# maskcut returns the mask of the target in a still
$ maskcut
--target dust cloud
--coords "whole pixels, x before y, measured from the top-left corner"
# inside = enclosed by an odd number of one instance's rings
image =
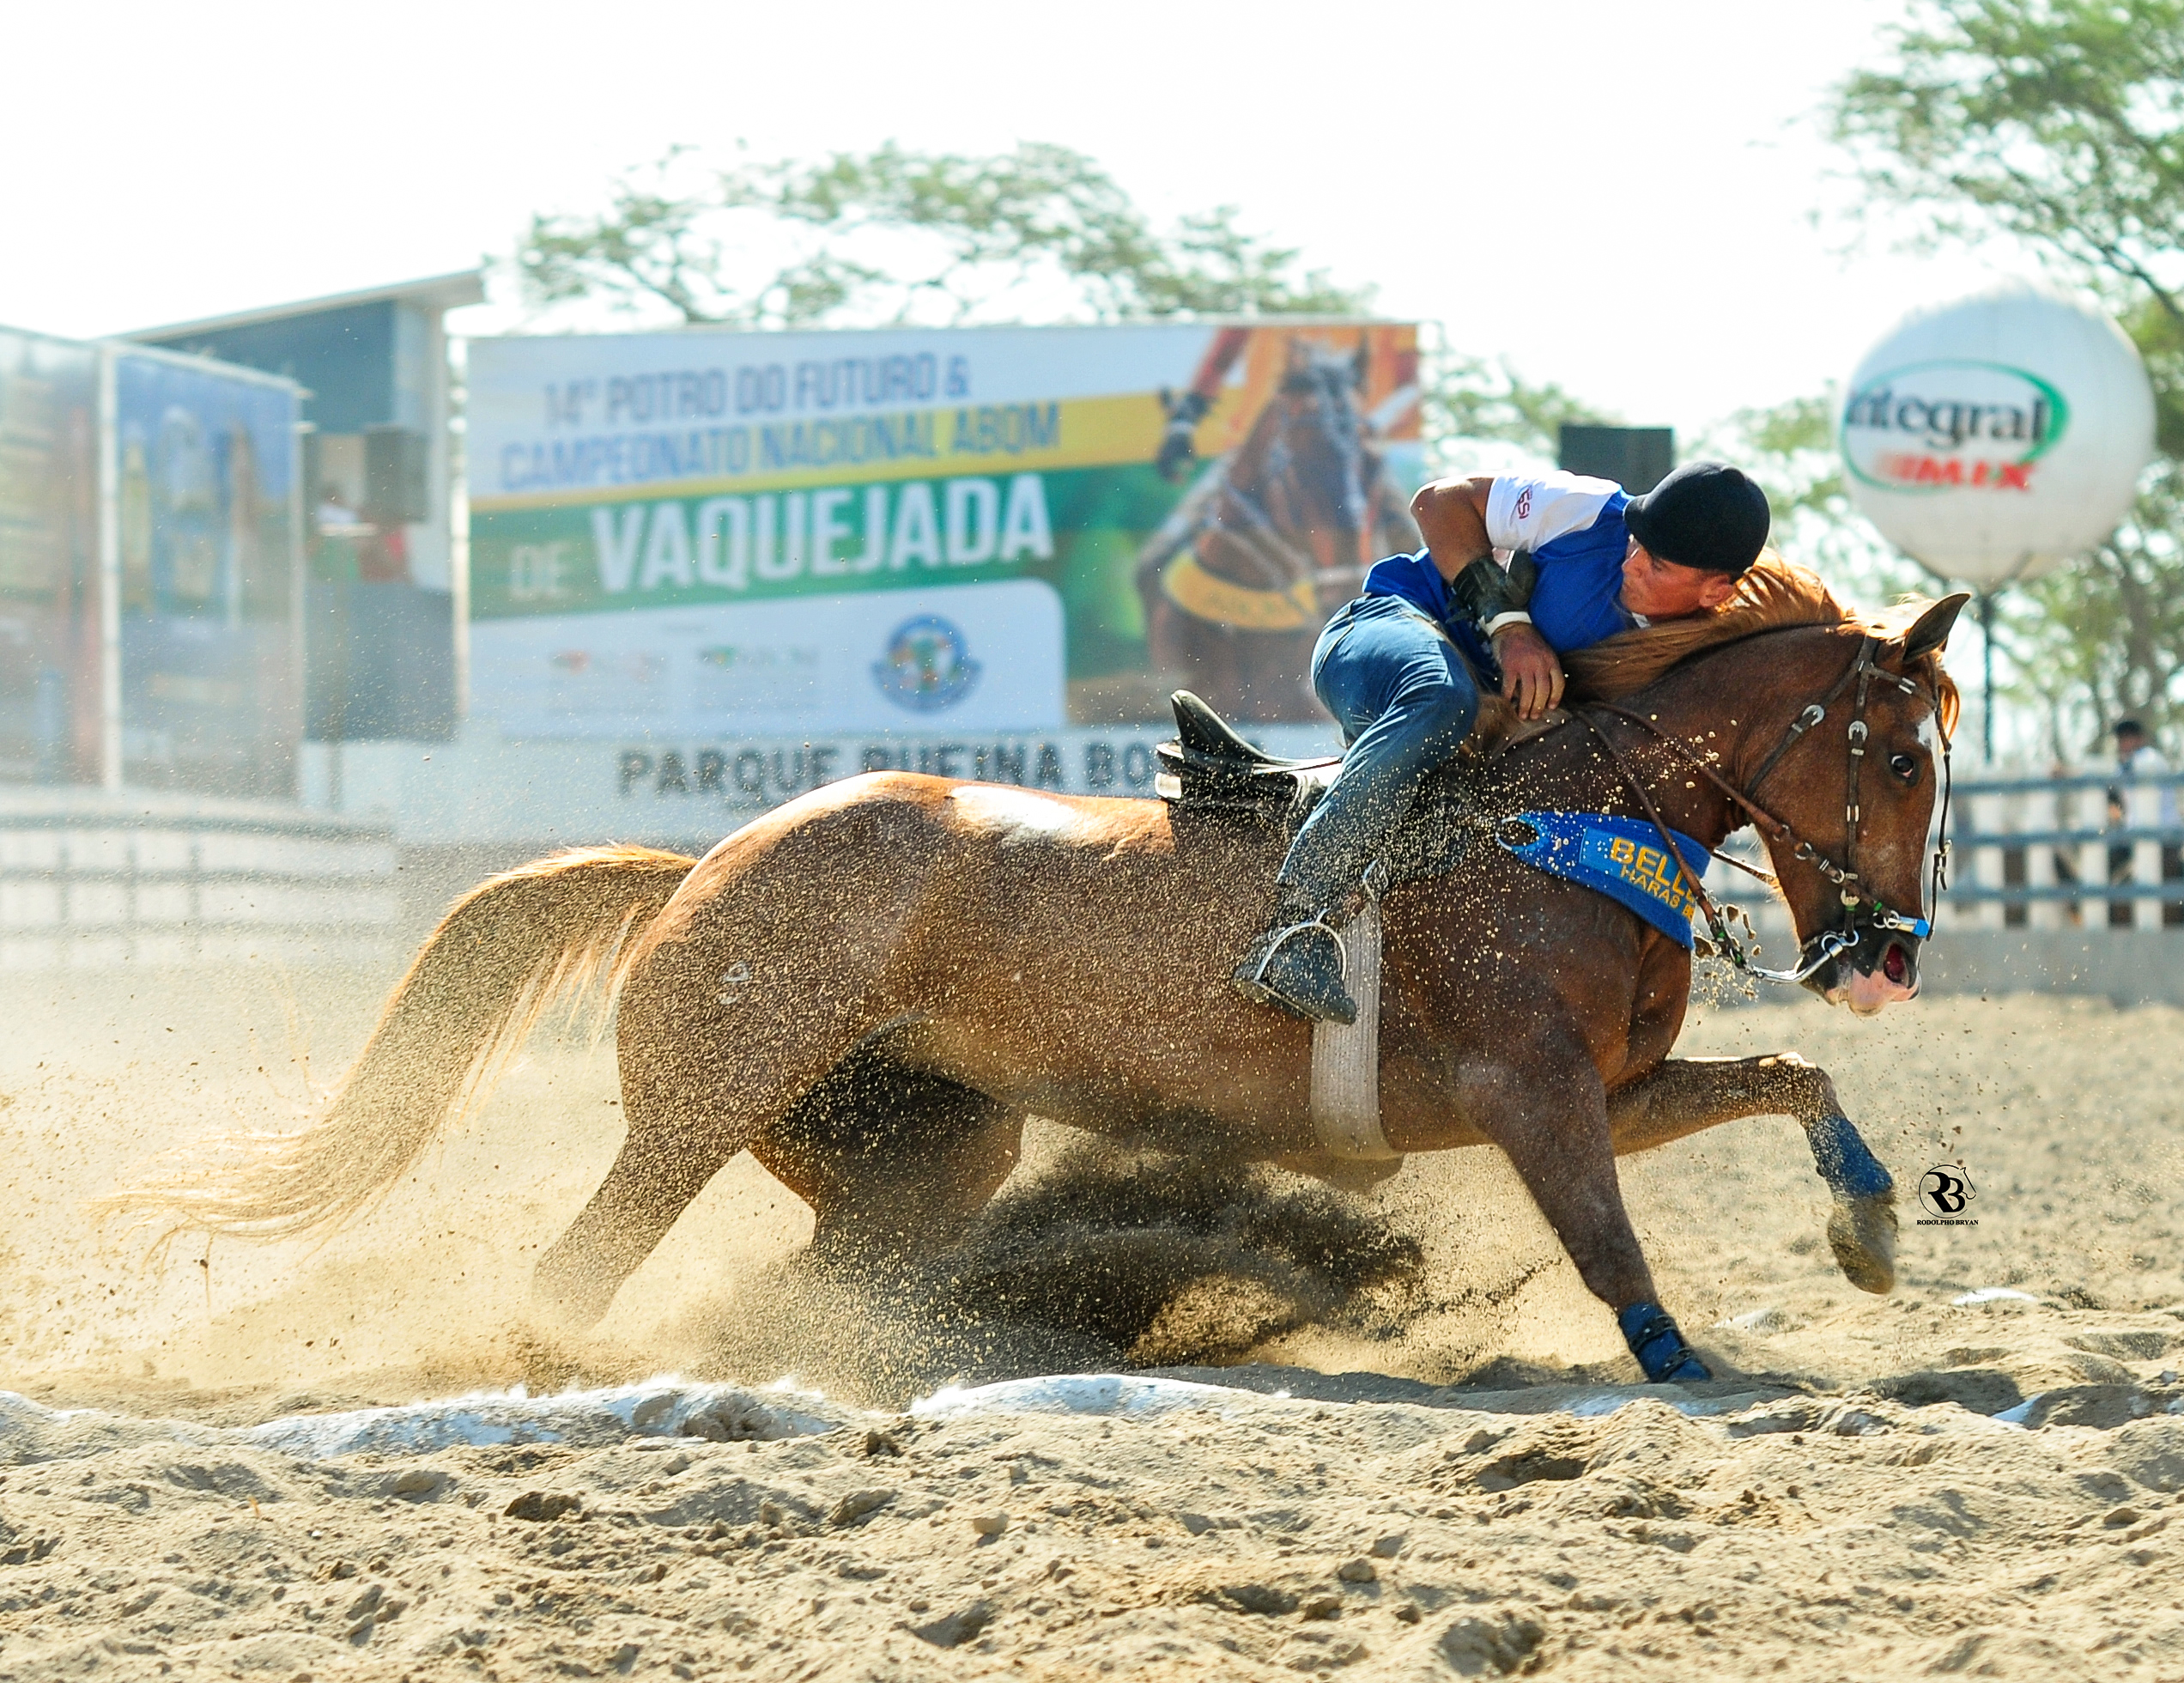
[[[1370,1203],[1273,1169],[1204,1163],[1122,1147],[1034,1120],[1019,1170],[959,1243],[913,1263],[818,1255],[806,1208],[745,1157],[719,1176],[622,1291],[602,1331],[572,1335],[538,1317],[529,1302],[529,1269],[588,1197],[622,1139],[610,1034],[539,1032],[478,1118],[448,1132],[386,1197],[331,1234],[268,1244],[99,1219],[92,1201],[145,1173],[219,1159],[222,1138],[300,1127],[367,1031],[387,978],[371,972],[258,973],[81,978],[15,988],[22,1037],[1,1079],[14,1194],[27,1208],[6,1252],[15,1387],[37,1396],[145,1407],[384,1401],[471,1387],[613,1382],[673,1368],[765,1381],[788,1376],[870,1406],[898,1407],[937,1386],[1050,1371],[1238,1361],[1269,1340],[1312,1330],[1368,1348],[1398,1347],[1420,1316],[1449,1309],[1429,1293],[1433,1200]]]
[[[1417,1157],[1369,1200],[1278,1172],[1131,1151],[1034,1121],[1017,1171],[961,1243],[916,1265],[814,1255],[809,1212],[746,1157],[719,1175],[631,1280],[598,1333],[571,1336],[532,1313],[529,1273],[603,1176],[622,1139],[610,1034],[537,1033],[481,1115],[446,1134],[382,1200],[329,1236],[264,1245],[186,1234],[154,1251],[155,1230],[100,1225],[86,1206],[151,1164],[221,1133],[294,1129],[362,1042],[391,975],[373,970],[227,973],[13,978],[0,1109],[14,1218],[0,1246],[0,1303],[14,1388],[33,1396],[172,1408],[217,1395],[270,1407],[293,1395],[387,1402],[466,1387],[622,1382],[671,1368],[762,1383],[787,1375],[866,1405],[898,1407],[935,1386],[1058,1370],[1266,1361],[1377,1370],[1440,1384],[1557,1377],[1627,1382],[1636,1371],[1506,1165],[1490,1151]],[[1906,1189],[1903,1277],[1907,1290],[1999,1285],[2121,1304],[2177,1299],[2181,1119],[2167,1067],[2178,1014],[2076,1000],[1924,1003],[1866,1024],[1811,1006],[1704,1012],[1682,1049],[1738,1053],[1796,1048],[1834,1070],[1852,1114]],[[1804,1323],[1886,1310],[1835,1277],[1821,1236],[1826,1205],[1797,1129],[1781,1119],[1752,1119],[1623,1164],[1626,1197],[1669,1301],[1688,1328],[1742,1363],[1773,1350],[1732,1325],[1756,1294]],[[1928,1162],[1963,1162],[1981,1191],[1978,1228],[1920,1229],[1908,1192]],[[1811,1340],[1775,1370],[1850,1386],[1868,1352],[1827,1357]]]

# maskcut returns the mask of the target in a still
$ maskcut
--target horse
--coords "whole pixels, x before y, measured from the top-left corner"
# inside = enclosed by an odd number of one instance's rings
[[[1359,411],[1356,397],[1367,374],[1367,349],[1338,357],[1300,339],[1292,341],[1280,386],[1231,456],[1205,477],[1142,554],[1133,574],[1144,613],[1149,657],[1155,670],[1187,684],[1222,713],[1259,723],[1302,720],[1320,716],[1307,672],[1317,631],[1337,606],[1356,594],[1373,559],[1416,544],[1415,532]]]
[[[112,1206],[261,1239],[300,1234],[349,1217],[396,1182],[441,1128],[482,1101],[495,1072],[553,1000],[594,982],[612,989],[625,1140],[604,1181],[535,1271],[537,1301],[571,1325],[593,1324],[697,1193],[744,1149],[814,1211],[818,1244],[929,1252],[958,1236],[1010,1174],[1030,1115],[1135,1142],[1341,1177],[1308,1113],[1312,1030],[1234,992],[1228,969],[1268,908],[1283,825],[1186,817],[1158,800],[1077,798],[914,774],[874,773],[828,786],[749,822],[699,860],[629,846],[573,850],[531,863],[470,890],[427,939],[319,1121],[296,1134],[258,1138],[245,1157],[120,1193]],[[1494,1145],[1505,1154],[1594,1297],[1615,1313],[1659,1301],[1619,1190],[1616,1160],[1748,1115],[1787,1115],[1805,1126],[1832,1201],[1827,1236],[1846,1277],[1869,1292],[1893,1286],[1895,1185],[1856,1133],[1825,1072],[1791,1053],[1717,1060],[1670,1057],[1689,1001],[1691,952],[1612,898],[1538,872],[1500,846],[1469,846],[1386,890],[1379,1072],[1383,1133],[1398,1154]],[[1807,987],[1866,1014],[1916,993],[1926,850],[1956,697],[1939,657],[1963,597],[1951,597],[1896,634],[1853,623],[1780,628],[1691,655],[1624,703],[1595,705],[1477,763],[1459,756],[1429,786],[1491,825],[1521,810],[1646,812],[1711,850],[1749,821],[1759,829],[1799,934]]]

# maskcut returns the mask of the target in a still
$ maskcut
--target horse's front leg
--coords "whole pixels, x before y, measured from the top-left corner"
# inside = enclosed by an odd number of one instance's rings
[[[1656,1287],[1621,1196],[1605,1093],[1597,1070],[1582,1048],[1543,1036],[1492,1061],[1466,1062],[1456,1080],[1456,1110],[1502,1150],[1564,1247],[1589,1291],[1614,1312],[1619,1328],[1650,1382],[1692,1382],[1712,1376],[1659,1302]]]
[[[1894,1181],[1846,1117],[1827,1072],[1793,1053],[1749,1058],[1669,1060],[1610,1097],[1607,1111],[1617,1156],[1647,1150],[1730,1121],[1761,1115],[1788,1115],[1804,1124],[1817,1170],[1835,1200],[1826,1230],[1830,1247],[1846,1278],[1859,1289],[1878,1294],[1892,1290],[1898,1228]]]

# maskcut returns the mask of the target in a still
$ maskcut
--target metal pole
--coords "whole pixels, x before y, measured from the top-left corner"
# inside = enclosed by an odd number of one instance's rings
[[[124,583],[119,493],[117,351],[108,343],[99,349],[97,411],[98,487],[97,564],[100,655],[100,785],[109,792],[121,788],[124,769],[121,667],[121,595]]]
[[[1982,635],[1983,684],[1982,738],[1985,763],[1991,767],[1994,762],[1994,726],[1993,593],[1991,589],[1982,589],[1978,595],[1979,620]]]

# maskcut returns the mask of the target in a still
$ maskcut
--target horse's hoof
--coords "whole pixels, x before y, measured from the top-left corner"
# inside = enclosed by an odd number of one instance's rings
[[[1894,1259],[1899,1226],[1893,1193],[1835,1202],[1827,1224],[1827,1236],[1834,1255],[1846,1279],[1858,1289],[1881,1296],[1891,1291],[1895,1281]]]

